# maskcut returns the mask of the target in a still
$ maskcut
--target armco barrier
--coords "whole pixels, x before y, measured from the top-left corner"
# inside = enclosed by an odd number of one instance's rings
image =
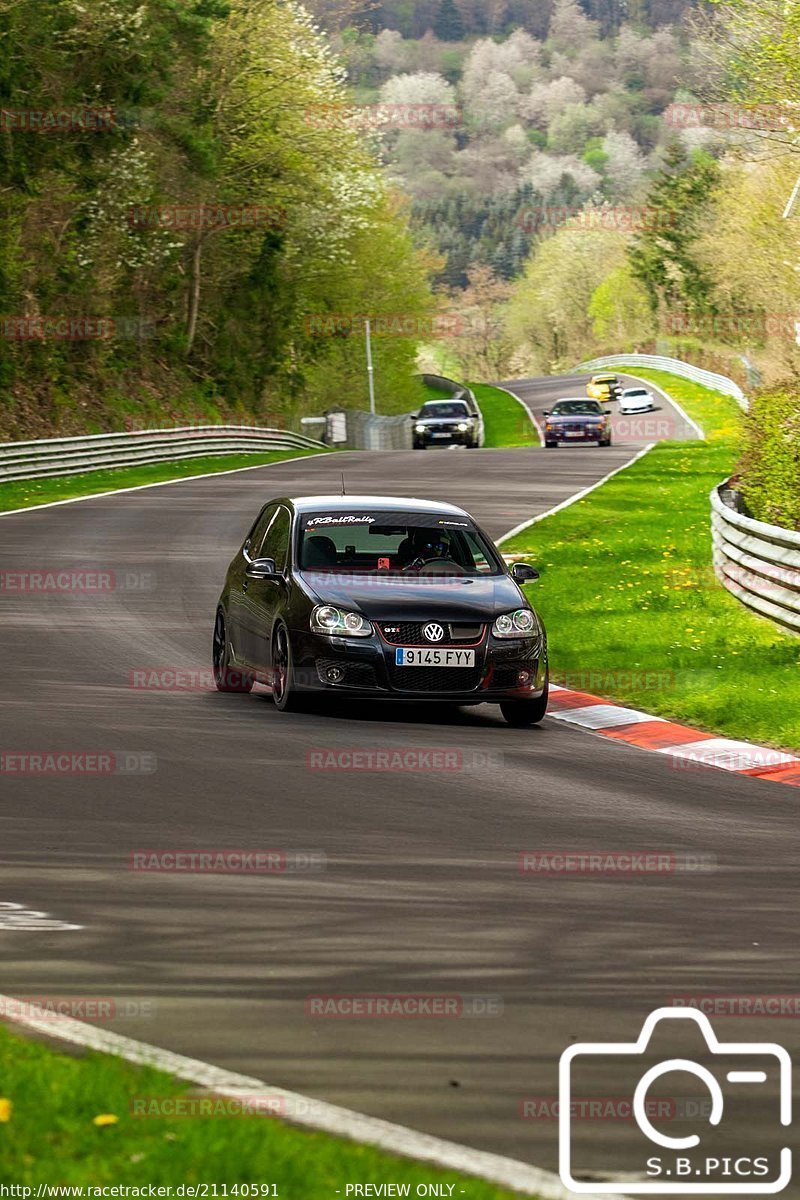
[[[412,448],[412,427],[409,413],[396,416],[384,416],[373,414],[360,410],[345,410],[347,445],[354,449],[377,450],[399,450]]]
[[[304,435],[278,429],[239,425],[208,425],[48,439],[0,444],[0,482],[76,474],[97,469],[133,466],[222,453],[253,452],[287,449],[324,449],[323,444]]]
[[[740,386],[728,377],[698,368],[688,363],[667,357],[630,353],[632,354],[611,355],[581,363],[574,370],[579,371],[595,371],[608,367],[641,366],[664,371],[685,378],[734,398],[742,409],[747,410],[748,401]]]
[[[789,530],[747,517],[732,507],[734,497],[727,481],[712,490],[710,497],[714,571],[721,584],[743,604],[795,631],[800,633],[800,532]]]

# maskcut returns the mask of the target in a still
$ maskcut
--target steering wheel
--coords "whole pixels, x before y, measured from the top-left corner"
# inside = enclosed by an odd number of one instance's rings
[[[426,559],[419,557],[405,567],[404,571],[415,569],[421,575],[449,574],[462,575],[466,573],[465,568],[450,558],[440,558]]]

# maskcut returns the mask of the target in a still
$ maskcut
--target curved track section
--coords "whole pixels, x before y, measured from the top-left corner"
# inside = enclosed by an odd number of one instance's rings
[[[152,756],[113,759],[114,773],[35,777],[6,769],[2,777],[2,901],[18,903],[82,928],[0,931],[4,991],[19,996],[107,996],[116,1006],[110,1026],[130,1036],[364,1112],[553,1169],[556,1164],[556,1121],[522,1119],[524,1098],[556,1096],[558,1054],[574,1040],[628,1040],[647,1012],[677,993],[790,993],[795,987],[797,816],[794,792],[722,772],[673,771],[663,759],[550,719],[531,731],[509,729],[491,706],[451,711],[378,707],[291,716],[277,713],[264,689],[242,697],[214,693],[203,679],[194,691],[168,692],[131,686],[136,670],[208,667],[213,610],[225,567],[256,507],[273,494],[329,490],[344,470],[348,490],[437,496],[467,506],[494,536],[596,480],[632,452],[619,446],[608,450],[341,454],[6,516],[0,522],[3,571],[98,568],[113,573],[110,591],[2,594],[2,752],[81,751]],[[577,849],[711,852],[719,865],[710,873],[633,878],[524,876],[517,867],[521,851]],[[325,869],[261,874],[142,873],[129,868],[137,850],[237,848],[325,856]],[[412,1019],[315,1017],[318,997],[395,993],[457,998],[446,1016]],[[332,749],[457,750],[457,769],[373,772],[312,769],[311,752]],[[749,1021],[748,1036],[798,1046],[797,1022]],[[601,1129],[595,1136],[597,1164],[614,1171]]]

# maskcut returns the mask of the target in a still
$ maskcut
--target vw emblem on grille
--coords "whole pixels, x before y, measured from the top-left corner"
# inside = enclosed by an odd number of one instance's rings
[[[432,642],[436,642],[441,641],[444,637],[444,630],[441,624],[431,622],[424,626],[422,632],[426,639]]]

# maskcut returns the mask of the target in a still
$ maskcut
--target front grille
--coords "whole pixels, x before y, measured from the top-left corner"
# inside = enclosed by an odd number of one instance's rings
[[[422,632],[425,626],[432,622],[389,622],[379,627],[386,641],[393,645],[401,646],[412,645],[423,645],[432,647],[471,644],[481,641],[484,633],[484,626],[480,623],[434,621],[433,623],[441,624],[445,632],[444,638],[437,642],[430,642]]]
[[[320,681],[328,686],[356,688],[374,688],[378,685],[374,669],[369,663],[352,663],[339,659],[328,659],[324,658],[316,660],[317,671]],[[336,683],[332,683],[326,679],[325,671],[330,667],[336,667],[345,672],[343,678]]]
[[[481,673],[480,668],[413,668],[390,665],[389,671],[391,686],[398,690],[413,692],[461,692],[474,690],[480,681]]]

